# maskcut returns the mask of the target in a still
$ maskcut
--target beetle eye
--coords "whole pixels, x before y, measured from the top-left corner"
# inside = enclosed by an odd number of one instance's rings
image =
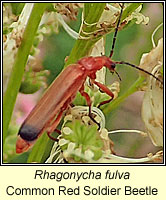
[[[111,63],[111,69],[113,69],[114,70],[116,66],[116,64],[115,63]]]
[[[110,65],[109,70],[110,68],[110,72],[114,73],[116,65],[116,64],[112,62]]]

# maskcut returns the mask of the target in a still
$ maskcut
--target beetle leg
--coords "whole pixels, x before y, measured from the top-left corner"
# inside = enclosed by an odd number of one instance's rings
[[[60,111],[57,117],[53,123],[54,124],[50,124],[52,125],[48,128],[50,129],[47,129],[47,134],[49,138],[55,141],[59,140],[58,139],[52,136],[51,137],[51,133],[55,131],[59,134],[61,134],[61,131],[57,129],[56,128],[60,121],[62,117],[63,111],[64,110]]]
[[[87,95],[89,94],[84,91],[84,86],[83,84],[79,91],[82,96],[86,99],[87,104],[89,108],[89,116],[92,121],[98,125],[98,131],[100,128],[100,124],[93,118],[91,110],[91,100],[89,95]]]
[[[76,106],[72,103],[70,103],[70,106],[71,108],[74,107]]]
[[[102,105],[106,104],[113,100],[114,96],[114,95],[109,88],[107,88],[104,84],[94,81],[92,82],[97,85],[100,89],[111,97],[109,100],[104,101],[99,104],[98,108]]]
[[[62,115],[65,109],[66,110],[68,106],[68,100],[61,109],[58,115],[55,120],[56,121],[52,121],[54,122],[50,125],[49,129],[47,129],[47,132],[48,138],[49,136],[52,140],[57,141],[57,138],[52,137],[51,134],[51,133],[55,131],[59,134],[61,134],[61,131],[57,129],[56,128],[59,123],[60,123],[62,116]],[[69,100],[70,102],[70,99]]]

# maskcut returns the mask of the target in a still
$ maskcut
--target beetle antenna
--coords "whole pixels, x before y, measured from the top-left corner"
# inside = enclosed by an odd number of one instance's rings
[[[116,70],[114,70],[114,71],[118,77],[120,81],[122,80],[120,76]]]
[[[115,31],[113,39],[112,48],[110,54],[109,58],[110,57],[111,58],[113,54],[116,40],[117,35],[119,26],[120,24],[121,19],[123,11],[124,5],[124,3],[122,3],[121,7],[121,11],[119,17]]]
[[[151,76],[157,80],[158,81],[162,83],[163,85],[163,82],[157,77],[153,74],[135,65],[127,62],[121,61],[119,62],[115,61],[115,64],[125,64],[132,67],[137,69]]]

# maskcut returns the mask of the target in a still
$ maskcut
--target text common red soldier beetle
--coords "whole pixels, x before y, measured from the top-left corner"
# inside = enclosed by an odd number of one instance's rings
[[[142,69],[134,65],[127,62],[121,61],[115,61],[111,60],[113,53],[114,48],[117,34],[123,10],[124,2],[121,7],[121,11],[115,31],[113,39],[112,49],[109,57],[105,56],[91,57],[85,57],[80,59],[76,64],[72,64],[65,68],[61,73],[51,85],[23,123],[20,129],[18,134],[18,138],[16,144],[16,153],[22,153],[28,150],[35,142],[44,131],[46,131],[49,137],[52,138],[51,133],[55,131],[57,127],[61,120],[63,113],[73,101],[78,91],[80,92],[83,97],[85,97],[87,104],[89,107],[89,115],[92,120],[95,121],[91,114],[91,101],[89,96],[84,90],[84,84],[88,76],[91,80],[91,83],[97,85],[102,91],[106,93],[111,97],[109,100],[101,102],[98,106],[108,103],[112,100],[114,96],[112,92],[104,85],[96,81],[96,72],[105,66],[112,72],[116,72],[115,70],[116,64],[125,64],[132,67],[140,70],[152,76],[156,79],[161,82],[159,79],[149,72]]]

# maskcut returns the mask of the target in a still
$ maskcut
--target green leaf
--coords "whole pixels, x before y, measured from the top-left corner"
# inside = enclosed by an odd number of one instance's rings
[[[40,163],[44,162],[52,147],[53,143],[52,139],[51,141],[50,139],[46,133],[43,133],[41,137],[37,140],[28,158],[27,163],[31,163],[33,162]]]
[[[25,3],[10,3],[10,4],[12,8],[12,13],[16,15],[16,16],[20,14],[21,14],[21,12],[24,7]]]

